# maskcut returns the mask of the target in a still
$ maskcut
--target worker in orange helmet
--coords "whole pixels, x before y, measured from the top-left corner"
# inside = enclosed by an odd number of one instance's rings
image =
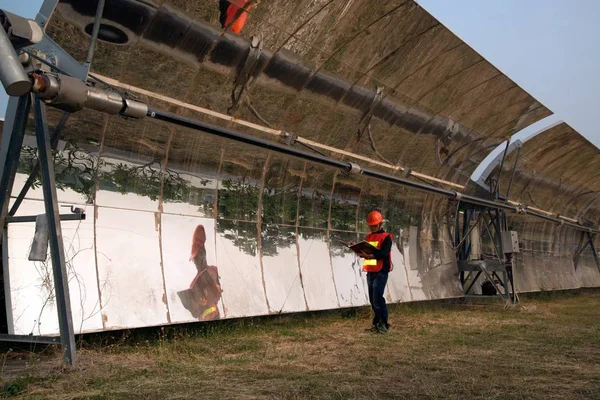
[[[256,1],[248,0],[219,0],[220,19],[221,27],[224,28],[228,27],[233,32],[238,34],[241,32],[247,21],[248,15],[248,11],[252,9],[256,5]]]
[[[368,293],[370,301],[374,314],[371,328],[367,330],[378,333],[387,333],[390,327],[388,320],[388,311],[384,294],[389,272],[393,270],[391,255],[391,250],[393,243],[393,238],[391,234],[383,229],[384,218],[379,211],[373,210],[368,214],[367,221],[370,232],[366,237],[366,241],[378,249],[371,254],[359,253],[360,257],[364,258],[363,267],[363,271],[367,272]]]

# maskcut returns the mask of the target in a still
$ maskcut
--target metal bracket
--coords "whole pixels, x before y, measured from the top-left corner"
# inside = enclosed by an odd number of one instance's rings
[[[10,216],[6,218],[6,223],[30,223],[36,221],[36,216]],[[86,220],[86,213],[81,214],[77,213],[75,214],[59,214],[60,221],[77,221]]]
[[[376,107],[383,99],[384,87],[378,86],[377,88],[371,104],[368,110],[364,113],[359,122],[359,127],[357,132],[357,136],[358,140],[359,140],[370,125],[373,117],[374,111]]]
[[[298,136],[297,134],[284,131],[281,131],[280,136],[282,142],[288,145],[292,146],[297,142]]]
[[[252,81],[251,76],[258,63],[263,47],[262,39],[258,37],[252,37],[248,54],[244,66],[240,71],[234,83],[231,95],[232,105],[228,110],[228,115],[236,111],[237,111],[245,96],[245,94]]]

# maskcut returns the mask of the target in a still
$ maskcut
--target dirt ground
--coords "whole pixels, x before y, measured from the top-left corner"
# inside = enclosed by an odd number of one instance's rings
[[[62,367],[60,353],[54,348],[26,348],[7,350],[2,355],[2,396],[30,399],[296,399],[305,398],[328,399],[478,399],[600,399],[600,292],[547,294],[521,300],[521,306],[505,309],[498,303],[483,304],[463,303],[422,303],[390,306],[392,329],[386,336],[365,332],[369,324],[369,309],[337,311],[200,324],[86,336],[80,339],[79,360],[74,368]]]

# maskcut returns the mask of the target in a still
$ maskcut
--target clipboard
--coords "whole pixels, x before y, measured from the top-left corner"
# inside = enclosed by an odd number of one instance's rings
[[[345,245],[356,253],[359,254],[359,253],[372,254],[379,249],[376,248],[376,247],[365,241],[362,241],[351,246],[347,243],[344,243]]]

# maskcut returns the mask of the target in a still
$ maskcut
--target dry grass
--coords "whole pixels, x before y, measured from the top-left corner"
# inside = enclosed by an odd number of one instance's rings
[[[35,354],[36,359],[18,376],[7,377],[11,359],[5,362],[3,395],[37,399],[181,399],[188,398],[287,399],[438,398],[461,399],[481,398],[600,399],[600,293],[557,295],[523,300],[524,308],[503,311],[500,307],[451,304],[431,304],[396,305],[391,308],[392,331],[384,336],[363,332],[369,318],[367,309],[356,312],[332,312],[220,323],[165,330],[155,329],[129,333],[118,340],[107,335],[90,337],[79,353],[79,364],[71,370],[62,369],[58,362],[59,354],[45,355]]]

